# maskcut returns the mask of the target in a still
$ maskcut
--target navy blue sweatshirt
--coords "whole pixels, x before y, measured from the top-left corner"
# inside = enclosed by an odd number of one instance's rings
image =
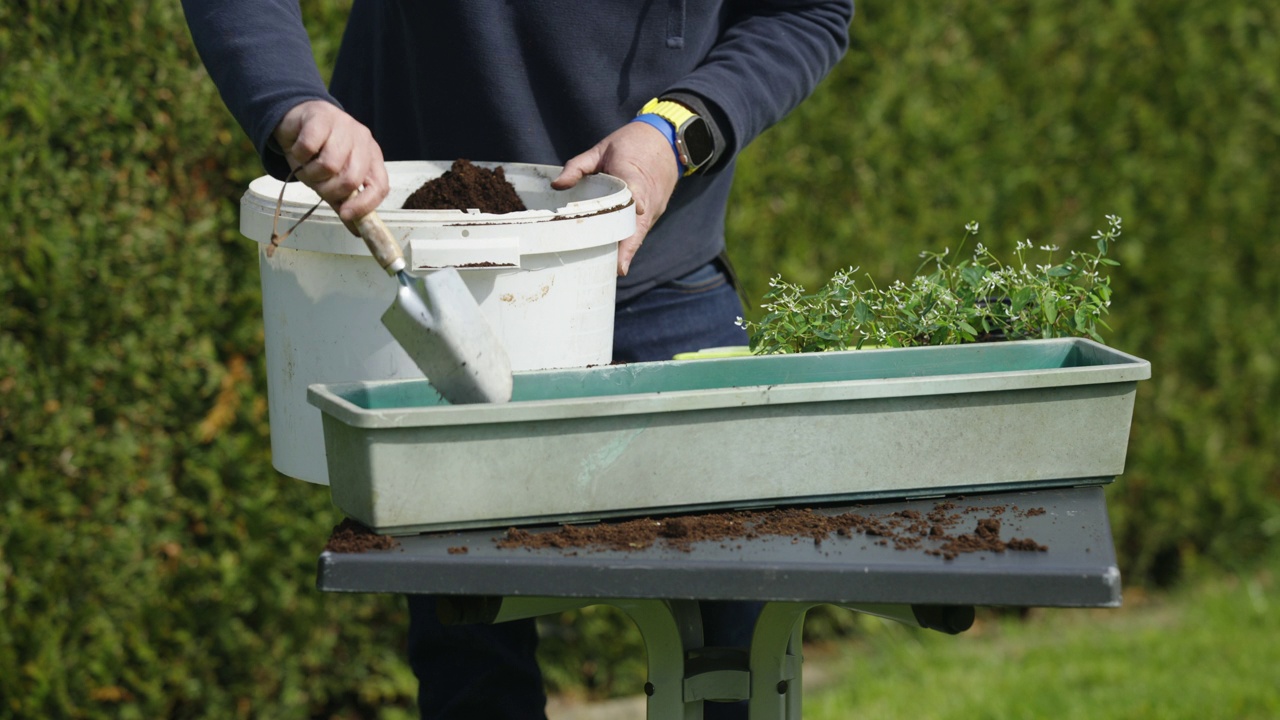
[[[650,97],[673,96],[699,107],[717,128],[719,153],[703,172],[681,179],[662,218],[650,232],[617,290],[620,301],[684,274],[717,256],[724,247],[724,220],[735,156],[744,146],[801,102],[841,57],[847,46],[853,0],[757,0],[753,2],[662,0],[355,0],[328,89],[319,77],[296,0],[183,0],[187,21],[203,61],[229,109],[253,141],[268,172],[283,179],[289,169],[270,141],[273,130],[290,107],[311,98],[333,101],[371,129],[387,160],[456,159],[562,165],[630,120]]]

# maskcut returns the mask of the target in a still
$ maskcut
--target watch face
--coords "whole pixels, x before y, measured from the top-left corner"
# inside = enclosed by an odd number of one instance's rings
[[[681,135],[689,160],[688,165],[695,168],[705,164],[711,157],[714,151],[714,142],[708,124],[700,117],[695,117],[685,125]]]

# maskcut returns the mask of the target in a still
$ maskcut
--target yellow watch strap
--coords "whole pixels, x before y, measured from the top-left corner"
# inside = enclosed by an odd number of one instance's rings
[[[677,131],[686,123],[697,115],[678,102],[661,100],[657,98],[653,98],[644,105],[639,114],[655,114],[669,121]]]

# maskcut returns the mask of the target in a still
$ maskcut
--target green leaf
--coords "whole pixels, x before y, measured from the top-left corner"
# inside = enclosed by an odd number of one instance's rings
[[[1051,325],[1055,324],[1058,316],[1058,309],[1055,303],[1051,302],[1045,302],[1042,297],[1042,312],[1047,322]]]
[[[1019,287],[1013,294],[1011,301],[1011,313],[1016,314],[1036,297],[1034,289],[1027,287]]]
[[[988,274],[988,270],[984,266],[978,265],[971,265],[964,268],[960,273],[963,280],[972,288],[976,289],[981,287],[985,278]]]
[[[874,316],[869,305],[864,301],[860,300],[854,304],[854,318],[857,323],[864,324],[871,322]]]
[[[1074,326],[1077,331],[1083,331],[1089,326],[1092,316],[1089,308],[1082,306],[1075,311],[1073,318]]]

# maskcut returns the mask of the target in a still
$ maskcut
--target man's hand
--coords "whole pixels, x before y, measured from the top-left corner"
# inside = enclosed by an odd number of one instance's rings
[[[389,182],[381,149],[367,127],[333,104],[322,101],[306,101],[288,111],[273,133],[296,177],[314,190],[339,213],[339,217],[350,229],[355,227],[355,222],[374,210],[388,194]]]
[[[569,160],[561,174],[552,183],[553,188],[566,189],[574,186],[584,176],[603,172],[618,177],[627,183],[636,204],[636,232],[619,245],[618,276],[626,275],[632,260],[652,226],[664,212],[679,178],[679,169],[670,143],[658,129],[644,123],[631,122],[618,129],[587,151]]]

